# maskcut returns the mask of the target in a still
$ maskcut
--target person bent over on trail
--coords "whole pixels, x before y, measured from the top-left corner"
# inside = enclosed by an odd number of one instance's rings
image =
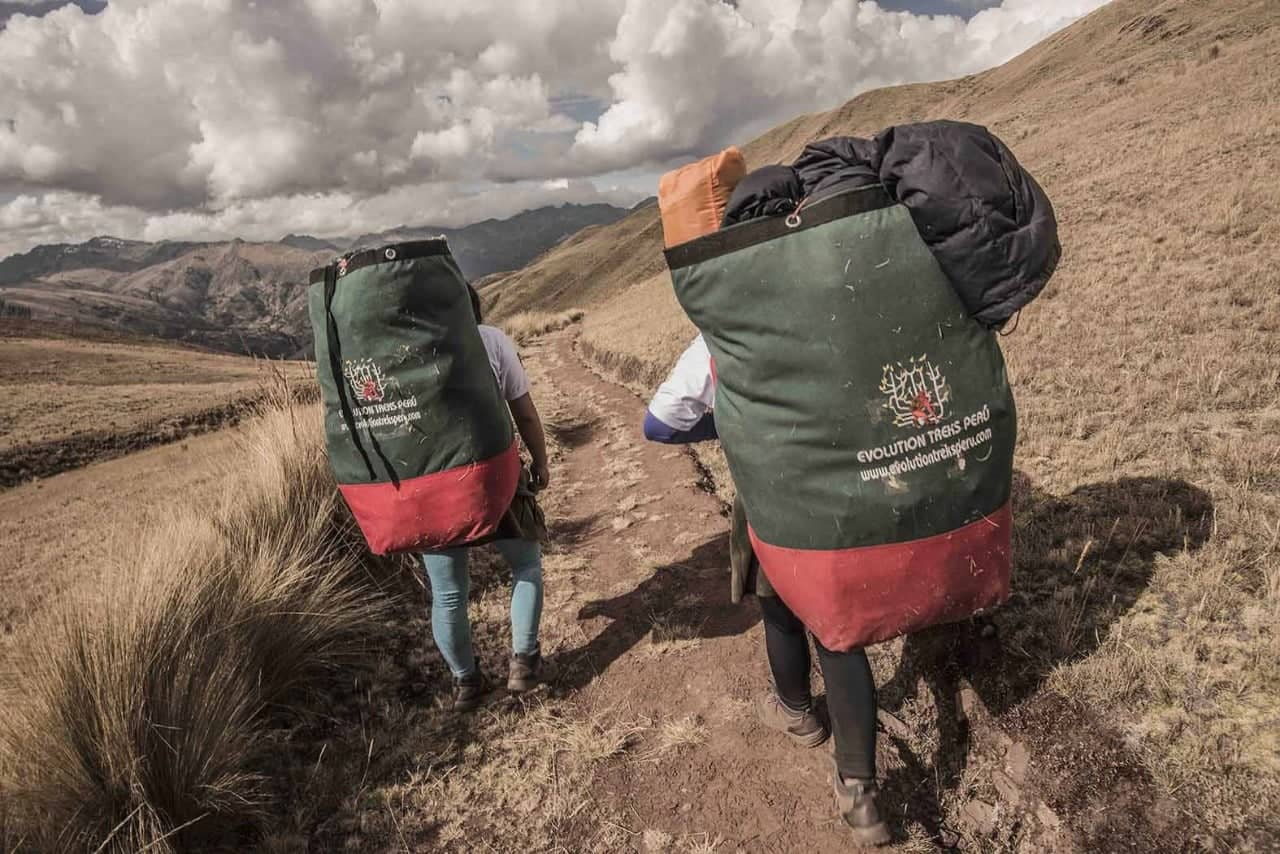
[[[546,539],[545,522],[534,493],[548,487],[550,479],[544,429],[529,390],[529,383],[513,342],[499,329],[483,324],[479,294],[468,284],[473,309],[487,356],[519,433],[532,458],[530,467],[522,472],[516,495],[491,542],[511,567],[513,575],[511,610],[512,651],[507,686],[509,692],[526,692],[537,686],[542,670],[539,630],[543,601],[543,583],[540,543]],[[432,596],[431,623],[433,637],[455,680],[453,708],[462,712],[475,708],[490,685],[480,668],[473,649],[467,605],[469,593],[468,554],[474,544],[424,553],[422,557]]]
[[[827,709],[831,730],[817,711],[810,689],[811,661],[808,630],[773,589],[753,553],[744,505],[736,498],[733,510],[730,543],[732,600],[739,603],[745,594],[757,597],[764,625],[766,655],[771,677],[771,687],[757,700],[756,709],[760,721],[805,748],[819,747],[833,734],[835,745],[835,794],[838,809],[862,844],[883,845],[891,837],[877,806],[876,738],[877,702],[875,682],[864,648],[838,652],[828,650],[814,638],[814,645],[827,691]],[[718,438],[714,420],[715,385],[710,353],[702,336],[698,334],[653,396],[645,415],[643,431],[647,440],[670,444],[689,444]]]

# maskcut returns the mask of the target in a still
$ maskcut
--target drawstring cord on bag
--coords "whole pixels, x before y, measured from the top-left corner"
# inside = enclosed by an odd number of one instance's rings
[[[1012,327],[1007,330],[1002,329],[997,332],[1000,337],[1008,337],[1016,332],[1020,319],[1021,310],[1020,309],[1015,313]]]
[[[326,318],[326,340],[331,370],[337,390],[342,417],[348,429],[349,434],[367,469],[371,481],[377,480],[377,475],[361,440],[347,393],[346,377],[342,369],[340,346],[336,320],[332,311],[332,303],[336,289],[338,274],[338,264],[334,262],[325,268],[324,293],[324,303]],[[342,266],[346,266],[344,258]]]

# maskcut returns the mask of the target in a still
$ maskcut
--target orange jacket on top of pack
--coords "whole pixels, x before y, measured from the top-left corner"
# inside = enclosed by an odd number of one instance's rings
[[[659,203],[664,235],[664,244],[668,248],[696,239],[719,229],[729,197],[737,184],[747,172],[746,160],[738,148],[730,147],[719,153],[667,173],[659,181]]]

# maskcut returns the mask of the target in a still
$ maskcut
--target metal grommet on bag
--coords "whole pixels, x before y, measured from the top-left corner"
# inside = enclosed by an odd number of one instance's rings
[[[810,199],[806,197],[800,201],[792,212],[785,218],[784,222],[787,227],[793,229],[799,227],[802,223],[800,215],[801,212]]]
[[[396,249],[389,247],[384,250],[384,257],[388,260],[394,260],[397,256]]]

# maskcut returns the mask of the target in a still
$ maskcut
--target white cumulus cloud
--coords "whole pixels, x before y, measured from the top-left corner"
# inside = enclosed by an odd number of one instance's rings
[[[124,236],[210,234],[241,227],[258,234],[300,231],[357,232],[366,226],[510,213],[538,199],[580,197],[587,179],[601,185],[739,140],[799,113],[831,107],[873,86],[963,74],[1003,61],[1100,4],[1104,0],[1008,0],[968,17],[914,15],[852,0],[291,0],[113,0],[97,15],[68,4],[40,17],[14,16],[0,32],[0,182],[3,222],[0,253],[43,240],[111,230]]]
[[[767,128],[803,112],[832,107],[867,89],[904,82],[942,79],[973,72],[1004,62],[1087,12],[1105,4],[1106,0],[1007,0],[966,20],[956,16],[927,16],[887,11],[875,3],[831,0],[740,0],[735,4],[689,0],[628,0],[609,52],[620,70],[610,77],[611,104],[597,121],[586,122],[577,134],[573,154],[598,168],[618,167],[641,160],[701,151]]]

